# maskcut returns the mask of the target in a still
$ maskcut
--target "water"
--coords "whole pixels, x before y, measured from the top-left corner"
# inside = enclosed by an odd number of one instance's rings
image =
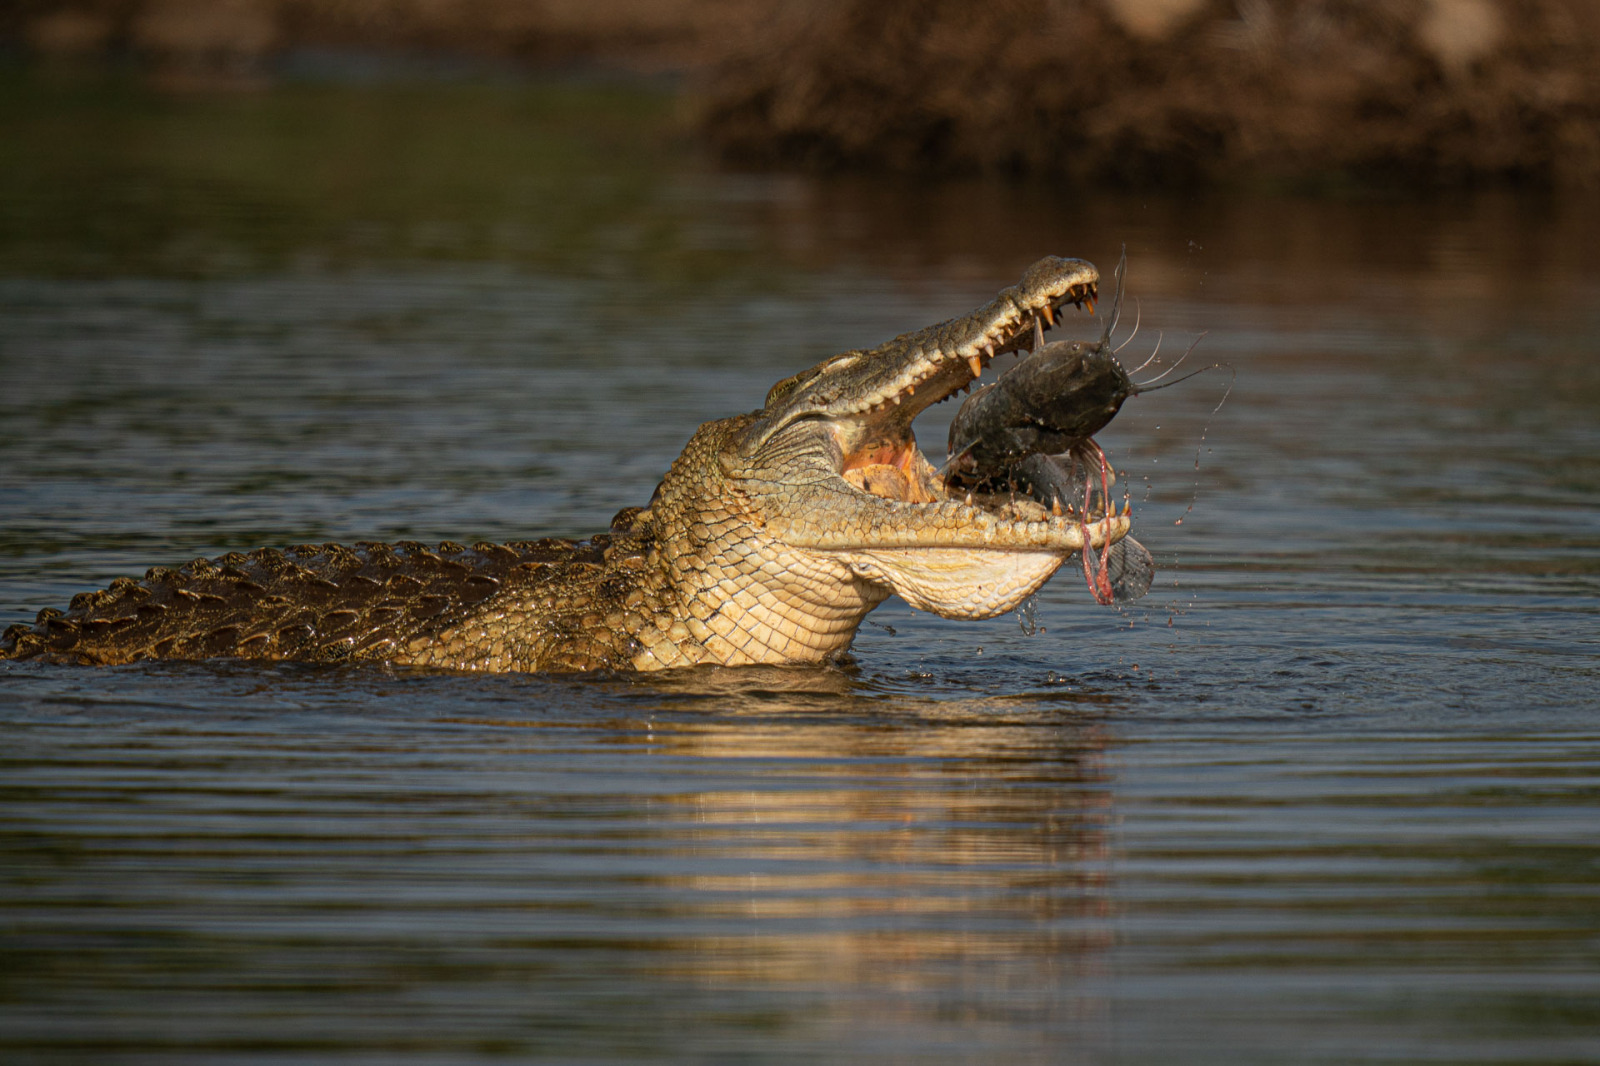
[[[18,621],[115,576],[239,547],[371,537],[470,540],[590,533],[648,492],[699,421],[757,406],[770,383],[818,359],[973,307],[1047,251],[1112,263],[1125,242],[1142,325],[1126,354],[1162,347],[1234,369],[1215,373],[1132,401],[1101,437],[1134,494],[1136,531],[1160,566],[1150,595],[1128,609],[1101,609],[1067,570],[1018,618],[960,625],[886,605],[841,668],[696,671],[644,678],[476,677],[228,663],[78,669],[0,663],[0,1047],[11,1062],[660,1061],[1563,1063],[1600,1060],[1600,425],[1598,204],[1483,194],[1412,202],[1141,196],[719,174],[666,133],[659,100],[606,86],[294,86],[219,101],[12,78],[1,97],[0,359],[0,622]],[[933,452],[948,405],[920,433]]]

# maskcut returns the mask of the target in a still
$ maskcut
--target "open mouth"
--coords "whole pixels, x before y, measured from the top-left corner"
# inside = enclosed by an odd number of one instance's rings
[[[1041,294],[1035,307],[1016,307],[1016,313],[951,347],[921,352],[899,379],[868,397],[859,410],[832,418],[842,457],[840,472],[848,483],[869,495],[914,504],[935,504],[953,501],[1005,523],[1046,523],[1077,528],[1079,535],[1086,535],[1085,522],[1104,521],[1111,508],[1107,497],[1112,478],[1108,468],[1094,470],[1094,476],[1085,478],[1083,496],[1046,506],[1027,496],[1014,493],[978,493],[953,487],[917,446],[911,422],[929,407],[970,391],[996,357],[1010,353],[1032,351],[1044,342],[1045,333],[1056,326],[1068,305],[1093,312],[1098,292],[1095,280],[1071,283],[1062,292]]]
[[[767,527],[792,548],[828,553],[866,581],[890,588],[913,606],[951,618],[985,618],[1012,609],[1044,583],[1071,553],[1104,548],[1127,535],[1131,520],[1107,501],[1110,477],[1084,477],[1074,509],[1044,506],[1023,494],[980,496],[952,485],[918,448],[911,424],[922,411],[975,385],[998,356],[1039,346],[1066,306],[1093,309],[1100,275],[1092,263],[1048,256],[1027,269],[1020,281],[971,313],[896,337],[876,348],[841,353],[772,386],[763,407],[742,430],[730,468],[746,462],[761,474],[801,454],[823,463],[828,474],[781,501],[782,518]]]

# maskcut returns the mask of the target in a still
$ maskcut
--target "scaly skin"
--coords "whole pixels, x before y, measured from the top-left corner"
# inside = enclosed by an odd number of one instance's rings
[[[995,354],[1029,346],[1039,316],[1052,323],[1058,306],[1093,299],[1099,274],[1084,261],[1048,258],[975,313],[898,337],[874,350],[845,352],[773,387],[762,410],[701,426],[645,507],[619,514],[610,533],[579,543],[552,540],[495,545],[326,545],[228,554],[76,596],[66,613],[46,609],[33,626],[12,626],[0,641],[0,657],[110,665],[150,658],[198,659],[216,657],[337,662],[373,661],[464,670],[505,671],[652,670],[686,665],[820,662],[846,651],[863,617],[892,593],[947,618],[987,618],[1015,608],[1089,539],[1094,548],[1122,538],[1130,527],[1126,514],[1082,520],[1054,517],[1030,501],[956,500],[916,447],[910,422],[922,409],[967,387]]]

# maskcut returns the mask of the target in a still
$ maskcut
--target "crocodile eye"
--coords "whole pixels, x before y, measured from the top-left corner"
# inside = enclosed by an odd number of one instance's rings
[[[803,386],[808,384],[820,376],[846,368],[859,360],[860,353],[843,353],[779,382],[772,387],[767,395],[764,406],[769,407],[784,400]]]
[[[800,386],[815,376],[818,371],[814,368],[790,377],[779,382],[772,387],[766,397],[764,406],[769,408],[782,401]]]

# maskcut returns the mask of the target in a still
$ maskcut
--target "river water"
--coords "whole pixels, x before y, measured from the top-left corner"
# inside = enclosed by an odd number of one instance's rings
[[[1065,570],[1025,617],[956,624],[886,604],[838,668],[689,671],[654,677],[486,677],[226,662],[87,669],[0,663],[0,1047],[7,1062],[579,1062],[1568,1063],[1600,1059],[1600,203],[1522,195],[1150,197],[975,182],[937,185],[718,172],[681,143],[662,98],[605,84],[301,83],[217,98],[162,97],[125,84],[8,74],[0,104],[0,625],[145,567],[264,544],[366,539],[513,539],[599,531],[617,508],[642,502],[698,422],[758,406],[769,384],[825,356],[971,309],[1046,252],[1130,263],[1127,357],[1160,373],[1204,333],[1185,366],[1227,365],[1131,402],[1101,437],[1133,493],[1136,532],[1160,565],[1151,595],[1128,609],[1101,609]],[[928,413],[924,449],[941,453],[949,404]]]

